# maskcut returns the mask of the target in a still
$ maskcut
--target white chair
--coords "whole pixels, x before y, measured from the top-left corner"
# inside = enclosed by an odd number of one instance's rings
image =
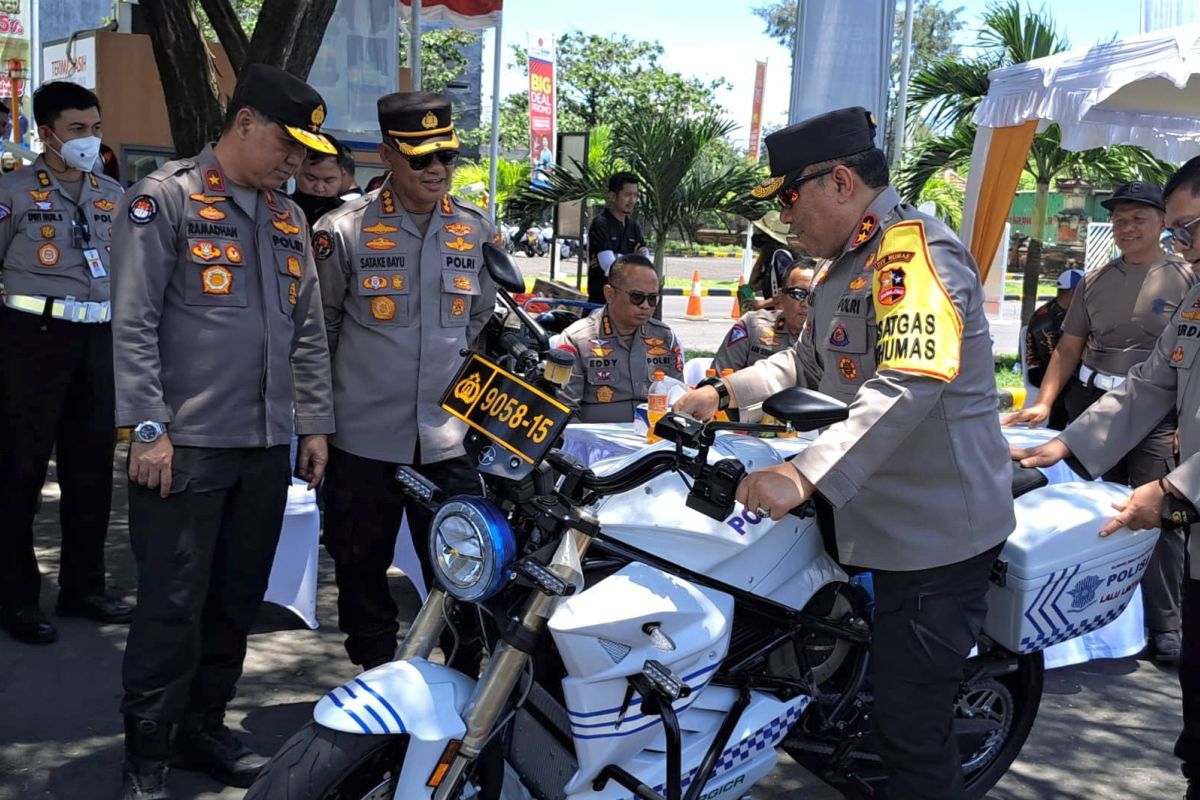
[[[683,377],[684,382],[690,386],[694,386],[704,379],[707,371],[711,366],[713,358],[695,358],[686,362],[684,366]]]

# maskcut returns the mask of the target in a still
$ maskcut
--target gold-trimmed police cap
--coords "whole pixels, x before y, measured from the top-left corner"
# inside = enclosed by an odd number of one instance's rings
[[[402,154],[408,156],[418,156],[440,150],[460,150],[460,143],[453,124],[450,100],[442,94],[424,92],[400,92],[382,96],[377,102],[378,117],[382,135]]]
[[[336,156],[337,148],[319,131],[327,116],[326,104],[320,94],[301,79],[277,67],[256,63],[245,67],[240,76],[229,107],[249,106],[275,121],[294,139],[311,150]]]
[[[833,111],[810,118],[768,135],[765,139],[765,145],[768,153],[771,177],[758,185],[751,192],[752,196],[759,199],[769,198],[797,177],[809,165],[845,157],[875,148],[876,121],[873,114],[862,107],[857,106]]]

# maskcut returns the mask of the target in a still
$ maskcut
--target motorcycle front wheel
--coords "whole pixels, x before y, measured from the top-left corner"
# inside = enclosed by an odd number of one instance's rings
[[[312,721],[290,738],[259,775],[243,800],[392,800],[395,796],[397,782],[407,751],[408,735],[371,736],[334,731]],[[492,789],[481,789],[476,783],[488,784],[488,779],[468,781],[458,794],[459,800],[530,800],[515,773],[500,758],[489,764],[497,771],[492,777]],[[485,772],[490,770],[483,762],[475,762]]]

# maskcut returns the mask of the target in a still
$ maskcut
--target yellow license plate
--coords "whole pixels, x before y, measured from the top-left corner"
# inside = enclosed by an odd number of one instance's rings
[[[569,419],[572,409],[533,386],[477,354],[471,354],[441,400],[441,407],[452,415],[462,420],[473,429],[530,465],[537,463],[547,453]]]

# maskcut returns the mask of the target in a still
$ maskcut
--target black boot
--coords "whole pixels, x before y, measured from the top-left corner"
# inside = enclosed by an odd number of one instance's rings
[[[191,713],[186,715],[176,734],[171,759],[172,766],[186,770],[203,772],[222,784],[243,788],[249,788],[258,774],[267,763],[268,759],[254,752],[238,739],[223,723],[223,712],[205,714]]]
[[[167,767],[171,724],[132,716],[125,716],[125,755],[123,769],[123,800],[170,800],[166,789]]]

